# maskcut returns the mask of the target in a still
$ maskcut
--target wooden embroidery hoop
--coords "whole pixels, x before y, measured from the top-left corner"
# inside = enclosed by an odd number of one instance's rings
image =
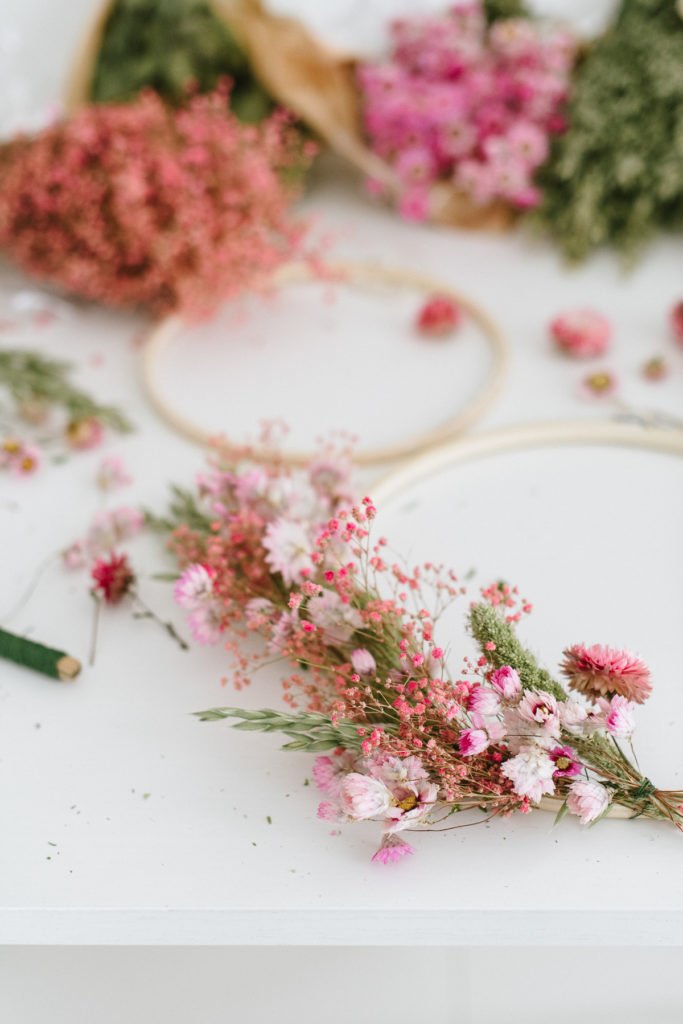
[[[331,280],[358,286],[377,284],[400,288],[413,288],[428,295],[437,294],[452,298],[482,331],[490,349],[492,360],[485,383],[466,406],[440,426],[403,441],[382,446],[357,450],[354,457],[356,463],[363,466],[383,463],[419,454],[464,433],[485,414],[499,394],[507,371],[508,356],[506,342],[497,324],[480,306],[448,285],[427,275],[405,269],[389,268],[376,264],[344,263],[330,267]],[[178,433],[201,445],[215,444],[220,432],[207,430],[179,412],[165,396],[157,380],[157,369],[164,352],[184,327],[181,317],[173,316],[160,321],[145,335],[142,356],[142,374],[145,390],[153,406],[162,419]],[[320,277],[307,263],[287,263],[274,274],[272,281],[275,286],[320,281]],[[292,451],[279,456],[288,465],[305,465],[314,452]],[[256,449],[254,456],[258,461],[268,461],[273,454],[267,447]],[[219,446],[230,448],[229,440],[219,441]]]
[[[482,457],[542,446],[565,445],[606,445],[653,450],[666,454],[683,455],[683,430],[656,427],[641,423],[630,423],[588,420],[566,421],[545,421],[496,430],[475,435],[440,446],[413,459],[386,475],[373,489],[373,498],[378,504],[401,493],[409,486],[448,467]],[[628,819],[634,816],[629,808],[613,803],[604,816],[614,819]],[[540,802],[539,809],[557,813],[564,802],[558,798],[545,796]]]

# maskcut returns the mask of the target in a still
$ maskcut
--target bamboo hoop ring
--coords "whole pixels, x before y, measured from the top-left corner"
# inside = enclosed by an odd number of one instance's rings
[[[541,446],[588,444],[640,448],[683,456],[683,430],[605,421],[570,421],[532,423],[483,433],[436,448],[412,460],[385,476],[373,489],[373,498],[379,503],[399,494],[409,486],[448,467],[477,458]],[[613,803],[604,817],[615,819],[630,819],[634,814],[629,808]],[[558,813],[563,802],[557,798],[545,796],[539,803],[540,810]]]
[[[441,425],[402,442],[360,450],[355,453],[355,463],[364,466],[387,462],[423,452],[464,433],[484,415],[499,395],[507,371],[508,357],[507,345],[499,326],[480,306],[448,285],[429,276],[406,269],[388,268],[376,264],[346,263],[330,267],[335,279],[361,287],[366,284],[386,284],[396,287],[411,287],[429,294],[435,293],[448,296],[460,305],[483,333],[488,343],[492,358],[492,364],[484,384],[464,408]],[[181,331],[184,321],[178,316],[171,316],[155,324],[143,339],[142,360],[142,375],[144,387],[151,404],[162,419],[179,434],[203,446],[215,444],[228,449],[232,447],[230,440],[220,440],[217,431],[208,431],[178,411],[163,394],[157,379],[157,368],[163,353]],[[273,275],[272,282],[277,286],[321,280],[307,263],[287,263]],[[287,465],[298,466],[307,464],[313,452],[293,451],[279,456]],[[274,452],[265,447],[255,449],[254,458],[263,462],[271,460]]]

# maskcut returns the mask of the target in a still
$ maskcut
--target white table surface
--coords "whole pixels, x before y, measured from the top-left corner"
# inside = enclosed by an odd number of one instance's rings
[[[226,658],[219,649],[178,651],[153,624],[133,622],[123,608],[103,618],[97,665],[72,685],[57,684],[8,665],[0,666],[0,803],[6,830],[0,849],[0,943],[84,944],[683,945],[682,837],[662,826],[608,822],[589,832],[541,814],[418,839],[418,856],[388,871],[369,863],[376,836],[373,826],[349,827],[338,837],[316,819],[309,756],[278,753],[276,740],[197,723],[188,712],[236,699],[219,685]],[[430,485],[435,502],[390,502],[383,516],[403,545],[454,562],[457,569],[511,573],[539,607],[525,631],[540,655],[552,662],[563,644],[580,639],[633,644],[651,661],[659,689],[641,715],[639,751],[667,785],[680,779],[676,748],[683,723],[680,671],[682,461],[649,454],[569,449],[480,462]],[[683,358],[668,341],[664,315],[681,292],[682,241],[660,239],[629,277],[607,255],[570,274],[550,247],[516,236],[502,238],[409,226],[361,197],[352,178],[329,164],[318,175],[306,204],[334,240],[334,256],[380,260],[436,273],[484,303],[506,328],[513,358],[507,389],[482,428],[546,418],[595,416],[597,409],[575,393],[581,368],[552,354],[544,334],[551,314],[578,305],[597,305],[615,322],[617,339],[609,364],[621,375],[623,396],[634,408],[682,413]],[[265,319],[260,342],[270,350],[269,374],[256,379],[246,324],[220,347],[208,337],[205,379],[180,346],[165,370],[170,389],[198,415],[219,416],[232,433],[252,431],[259,417],[283,404],[296,438],[341,425],[353,406],[353,425],[368,442],[382,440],[392,408],[377,413],[363,370],[367,350],[388,343],[376,312],[365,321],[354,303],[339,297],[339,316],[322,325],[312,297],[306,334],[306,300],[288,309],[275,345]],[[91,481],[101,450],[22,482],[0,479],[1,562],[0,622],[86,657],[91,608],[85,579],[51,563],[30,602],[10,619],[6,617],[41,565],[82,531],[101,500]],[[136,342],[142,319],[88,309],[70,313],[52,326],[3,335],[2,340],[73,357],[83,383],[126,408],[139,429],[131,439],[109,441],[106,452],[124,456],[136,482],[120,499],[161,509],[169,482],[188,482],[201,466],[201,454],[155,419],[141,393]],[[408,391],[422,372],[435,388],[415,387],[410,421],[428,426],[449,406],[448,372],[456,405],[484,367],[482,351],[469,336],[444,355],[416,345],[391,367],[392,385]],[[147,577],[171,566],[156,540],[147,537],[133,545],[146,599],[183,628],[166,586]],[[640,380],[637,369],[646,357],[668,350],[673,358],[673,376],[657,386]],[[278,703],[277,674],[264,672],[238,700],[251,707]],[[344,342],[350,356],[330,373],[323,346],[312,349],[317,324],[327,345]],[[311,411],[291,400],[302,381],[312,391],[326,387],[331,398]],[[0,280],[0,313],[27,282],[6,268]],[[498,519],[488,513],[502,486],[510,503]],[[292,374],[289,346],[305,350],[304,369]]]

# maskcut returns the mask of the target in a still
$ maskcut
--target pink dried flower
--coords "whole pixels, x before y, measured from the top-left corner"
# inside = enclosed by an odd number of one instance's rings
[[[555,697],[545,691],[535,690],[526,690],[518,705],[516,711],[522,721],[529,723],[538,727],[539,731],[551,736],[558,735],[561,727],[558,703]]]
[[[631,736],[635,728],[634,713],[636,706],[635,702],[629,701],[626,697],[616,694],[608,701],[603,698],[599,699],[598,703],[604,715],[605,727],[612,736],[627,738]]]
[[[177,604],[186,609],[193,610],[205,603],[213,598],[213,575],[203,564],[192,564],[186,568],[174,586],[173,595]]]
[[[36,446],[12,437],[4,441],[0,450],[0,468],[7,468],[14,476],[28,476],[34,474],[42,465],[43,457],[40,449]]]
[[[362,626],[362,618],[359,612],[351,605],[345,602],[334,590],[324,590],[320,594],[309,599],[308,610],[312,622],[333,642],[344,643],[348,642],[355,631]]]
[[[354,820],[365,820],[377,817],[383,817],[388,811],[391,805],[391,793],[384,783],[374,778],[353,771],[345,776],[340,786],[339,793],[340,804],[343,811],[348,817]]]
[[[482,729],[463,729],[460,733],[458,745],[460,752],[463,756],[475,756],[486,750],[489,745],[489,738],[487,732]]]
[[[491,685],[504,699],[508,700],[513,699],[521,693],[522,689],[521,681],[518,672],[513,668],[506,665],[494,670],[489,677],[489,681]]]
[[[103,459],[98,469],[96,479],[97,485],[101,490],[108,492],[129,485],[133,480],[126,471],[123,461],[120,457],[114,456],[110,456]]]
[[[301,572],[310,567],[312,544],[307,529],[301,522],[281,518],[267,525],[263,543],[266,553],[266,560],[272,571],[281,574],[285,583],[289,585],[301,577]]]
[[[87,558],[85,546],[82,541],[75,541],[66,549],[62,553],[63,564],[67,569],[74,570],[83,568],[87,563]]]
[[[643,364],[641,372],[645,379],[656,382],[664,379],[669,375],[670,367],[665,358],[661,356],[654,356],[649,359]]]
[[[94,518],[87,537],[87,547],[93,555],[106,551],[110,551],[123,541],[131,538],[141,531],[144,524],[144,516],[137,508],[123,506],[100,512]]]
[[[383,838],[380,847],[373,855],[371,860],[385,865],[391,863],[397,862],[405,856],[415,853],[414,848],[399,836],[395,834],[386,834]]]
[[[215,602],[207,603],[195,607],[190,613],[187,620],[190,631],[195,641],[201,645],[215,645],[220,639],[223,631],[222,624],[222,618],[219,606]]]
[[[434,295],[425,302],[419,311],[416,323],[417,330],[422,334],[429,337],[443,337],[451,334],[461,321],[462,315],[461,309],[455,301],[448,296]]]
[[[551,321],[550,333],[558,348],[570,356],[577,358],[591,358],[604,355],[608,349],[612,334],[611,324],[603,315],[593,310],[585,309],[560,314]]]
[[[579,816],[581,824],[585,825],[594,821],[606,811],[610,802],[610,795],[608,789],[598,782],[586,780],[587,781],[577,781],[570,786],[567,798],[567,806],[570,813]]]
[[[553,779],[556,768],[547,751],[538,746],[534,745],[524,748],[515,756],[504,762],[501,768],[502,774],[509,778],[513,785],[515,792],[522,797],[527,797],[534,802],[538,802],[544,794],[553,794],[555,787]]]
[[[572,688],[591,697],[619,695],[638,704],[644,703],[652,691],[650,672],[645,663],[635,655],[627,651],[596,644],[588,647],[582,644],[577,644],[566,649],[563,653],[562,671]]]
[[[79,451],[85,451],[96,447],[101,443],[104,436],[104,428],[100,420],[95,417],[85,417],[70,421],[66,428],[65,435],[68,445],[73,449]]]
[[[108,558],[101,558],[95,561],[91,570],[91,576],[94,582],[93,593],[102,599],[106,604],[113,605],[120,603],[124,596],[129,593],[135,582],[135,577],[126,555],[111,554]]]
[[[675,304],[672,309],[670,315],[670,323],[674,339],[683,347],[683,300]]]
[[[548,755],[555,766],[553,777],[556,780],[560,778],[571,778],[581,774],[583,767],[581,763],[578,759],[575,751],[570,746],[556,746],[548,751]]]
[[[474,687],[471,691],[467,701],[467,710],[474,714],[487,716],[497,714],[500,709],[500,696],[495,690],[479,685]]]
[[[354,671],[360,675],[370,675],[375,673],[376,669],[376,662],[371,652],[363,648],[356,648],[351,655],[351,661]]]
[[[389,787],[391,792],[392,804],[386,814],[387,821],[391,822],[388,829],[392,833],[413,827],[419,823],[433,809],[438,797],[438,785],[425,779],[420,780],[394,784]]]
[[[127,104],[95,104],[81,108],[70,119],[52,124],[34,138],[18,137],[0,150],[0,246],[25,271],[89,299],[116,306],[148,306],[158,315],[178,308],[197,315],[210,311],[219,301],[261,281],[296,250],[302,230],[289,219],[288,208],[295,192],[291,171],[305,166],[311,151],[281,111],[258,126],[244,125],[229,111],[226,85],[208,95],[193,95],[181,109],[170,108],[151,90]]]

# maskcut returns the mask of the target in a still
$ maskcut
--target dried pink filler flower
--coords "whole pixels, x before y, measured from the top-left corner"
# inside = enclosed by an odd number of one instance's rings
[[[302,230],[290,220],[288,209],[294,193],[291,172],[304,166],[311,152],[280,112],[258,126],[243,125],[228,111],[226,85],[211,94],[190,98],[184,108],[171,110],[151,91],[126,105],[96,105],[84,107],[68,120],[50,126],[34,138],[19,137],[0,149],[0,246],[23,270],[89,299],[115,306],[147,306],[156,314],[178,309],[200,316],[220,301],[257,282],[293,253]]]
[[[683,347],[683,300],[674,305],[670,314],[670,321],[674,339]]]
[[[642,660],[632,653],[597,644],[587,647],[581,643],[565,649],[561,669],[572,688],[589,696],[608,696],[619,695],[638,704],[644,703],[652,691],[652,687],[649,669]]]
[[[403,857],[414,853],[414,848],[399,836],[392,834],[388,834],[383,837],[382,843],[380,847],[371,858],[373,862],[378,862],[384,865],[398,861]]]
[[[611,323],[601,314],[592,310],[585,309],[560,314],[550,322],[550,334],[557,347],[565,353],[575,358],[590,358],[604,355],[608,349],[612,334]]]
[[[437,337],[445,337],[451,334],[458,326],[463,316],[459,306],[448,296],[434,295],[427,300],[419,311],[416,323],[417,329],[422,335],[432,338]]]

